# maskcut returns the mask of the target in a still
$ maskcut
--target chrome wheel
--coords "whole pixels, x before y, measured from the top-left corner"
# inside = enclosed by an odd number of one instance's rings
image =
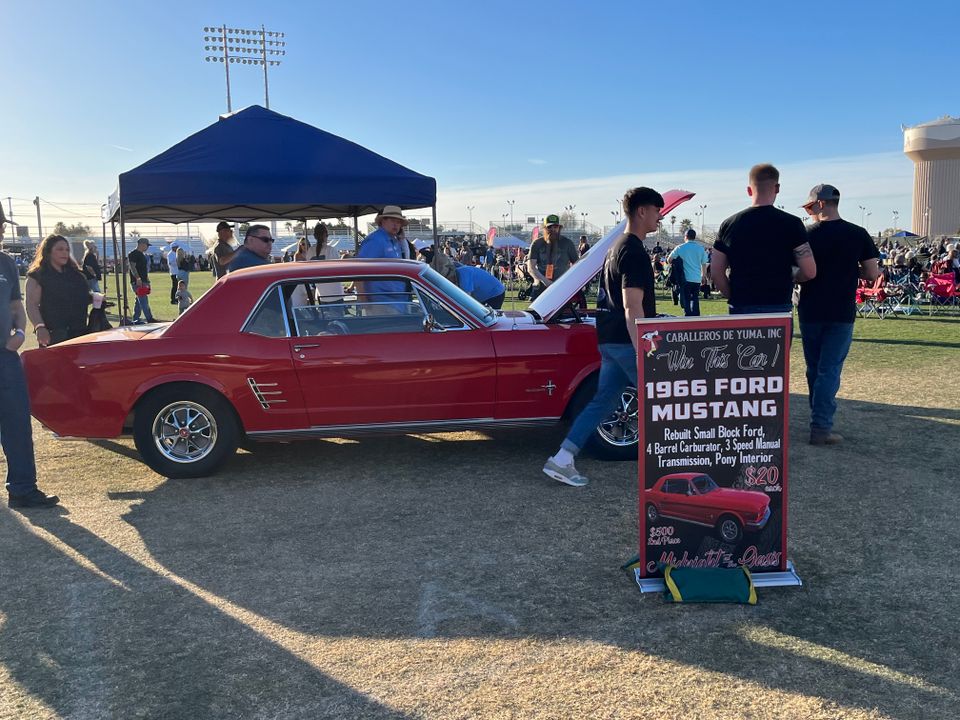
[[[156,415],[152,425],[152,439],[157,449],[165,459],[178,463],[193,463],[205,458],[217,445],[218,429],[216,418],[212,411],[200,404],[189,401],[179,401],[164,406]]]
[[[721,539],[728,543],[734,543],[739,539],[740,533],[740,528],[739,524],[734,518],[727,517],[722,519],[718,528]]]
[[[618,407],[615,411],[597,426],[597,433],[604,442],[617,447],[625,447],[635,445],[638,440],[638,401],[636,388],[628,387],[621,395]]]

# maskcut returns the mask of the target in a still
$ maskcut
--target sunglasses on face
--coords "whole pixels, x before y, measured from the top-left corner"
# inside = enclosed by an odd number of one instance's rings
[[[268,236],[264,237],[265,236],[251,236],[266,243],[273,243],[274,241],[273,237]]]

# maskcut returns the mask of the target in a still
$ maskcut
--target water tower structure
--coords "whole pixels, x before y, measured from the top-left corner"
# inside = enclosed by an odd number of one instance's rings
[[[903,127],[904,137],[904,152],[914,163],[914,184],[912,218],[912,231],[923,236],[955,235],[960,233],[960,118],[945,116],[936,120],[910,127]]]

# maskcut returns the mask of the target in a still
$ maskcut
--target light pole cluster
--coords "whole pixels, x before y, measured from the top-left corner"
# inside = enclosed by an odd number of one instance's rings
[[[265,105],[269,110],[268,66],[278,66],[281,62],[281,57],[285,55],[284,32],[266,31],[263,25],[259,29],[250,29],[232,28],[225,26],[204,26],[204,49],[209,54],[205,56],[206,62],[222,62],[225,70],[227,99],[227,113],[232,112],[232,106],[229,71],[230,64],[257,65],[263,66]]]
[[[704,230],[704,226],[705,210],[707,207],[706,203],[699,205],[700,211],[700,231],[701,241],[703,240]]]
[[[507,203],[510,209],[509,213],[510,217],[510,232],[512,233],[514,229],[513,226],[513,212],[515,200],[508,200]]]

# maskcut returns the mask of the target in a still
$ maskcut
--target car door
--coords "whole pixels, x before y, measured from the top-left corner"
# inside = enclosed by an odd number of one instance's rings
[[[688,498],[687,493],[691,490],[687,480],[682,478],[673,478],[664,482],[663,489],[663,507],[661,514],[680,519],[688,519],[689,515],[689,509],[687,505]]]
[[[405,290],[389,302],[374,303],[360,294],[346,295],[341,301],[291,309],[295,336],[290,339],[290,350],[312,426],[372,426],[492,418],[496,377],[495,359],[489,331],[471,326],[433,293],[407,279],[399,279]]]

